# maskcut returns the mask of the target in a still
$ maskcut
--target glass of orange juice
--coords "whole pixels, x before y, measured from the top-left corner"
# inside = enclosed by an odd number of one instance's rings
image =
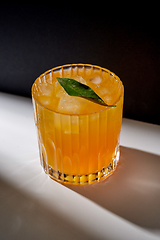
[[[101,180],[111,175],[116,169],[120,154],[119,147],[119,141],[121,128],[123,104],[124,88],[122,82],[115,74],[104,68],[89,64],[68,64],[51,69],[46,72],[36,79],[32,87],[32,98],[34,110],[35,122],[37,128],[40,157],[41,163],[45,172],[53,179],[62,183],[77,184],[90,184]],[[74,79],[88,86],[108,104],[116,105],[116,107],[103,106],[80,97],[69,96],[57,81],[57,77]]]

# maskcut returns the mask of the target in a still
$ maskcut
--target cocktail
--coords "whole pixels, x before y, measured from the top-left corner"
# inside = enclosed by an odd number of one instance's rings
[[[34,109],[35,123],[37,128],[40,157],[41,163],[46,173],[53,179],[63,183],[78,184],[88,184],[99,181],[111,175],[116,168],[119,158],[120,153],[119,148],[119,142],[122,118],[124,88],[122,82],[115,74],[104,68],[88,64],[68,64],[49,70],[36,79],[32,87],[32,97]],[[88,99],[83,97],[71,96],[67,93],[58,81],[57,78],[70,78],[88,86],[106,103],[106,106],[93,102]]]

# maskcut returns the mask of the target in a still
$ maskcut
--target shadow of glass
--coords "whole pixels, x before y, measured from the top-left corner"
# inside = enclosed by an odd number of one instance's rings
[[[160,157],[156,155],[148,153],[142,151],[121,146],[121,150],[120,161],[116,171],[111,177],[100,182],[89,185],[80,186],[72,185],[65,186],[71,189],[93,201],[101,206],[106,209],[122,217],[133,223],[145,228],[152,230],[160,231]]]

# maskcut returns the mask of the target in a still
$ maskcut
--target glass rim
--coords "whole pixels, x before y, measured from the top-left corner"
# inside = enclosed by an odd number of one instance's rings
[[[96,68],[105,72],[106,72],[111,75],[117,80],[121,83],[121,93],[118,98],[112,105],[116,105],[119,102],[123,95],[124,91],[124,87],[123,83],[119,77],[114,73],[107,69],[96,65],[89,64],[77,63],[78,64],[74,63],[76,64],[66,64],[55,67],[48,70],[43,73],[37,78],[36,79],[32,85],[31,91],[32,97],[42,108],[44,108],[49,111],[59,114],[69,116],[85,116],[94,114],[99,113],[110,109],[114,107],[111,107],[107,106],[100,110],[94,112],[78,114],[61,113],[61,112],[54,110],[51,109],[45,106],[37,100],[34,93],[34,89],[33,89],[37,81],[48,74],[52,72],[54,72],[61,69],[69,67],[85,67]],[[48,84],[50,84],[49,82]]]

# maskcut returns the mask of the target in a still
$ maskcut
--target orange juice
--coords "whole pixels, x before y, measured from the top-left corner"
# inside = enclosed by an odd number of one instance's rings
[[[88,64],[71,64],[54,68],[46,72],[36,79],[32,87],[32,96],[35,118],[35,123],[37,127],[39,147],[41,163],[46,173],[52,178],[63,183],[78,184],[87,184],[95,182],[108,177],[116,168],[119,158],[119,141],[122,119],[123,99],[124,89],[121,80],[113,73],[106,69]],[[72,78],[92,88],[108,105],[115,104],[117,107],[109,107],[103,106],[80,97],[69,96],[57,81],[56,77]]]

